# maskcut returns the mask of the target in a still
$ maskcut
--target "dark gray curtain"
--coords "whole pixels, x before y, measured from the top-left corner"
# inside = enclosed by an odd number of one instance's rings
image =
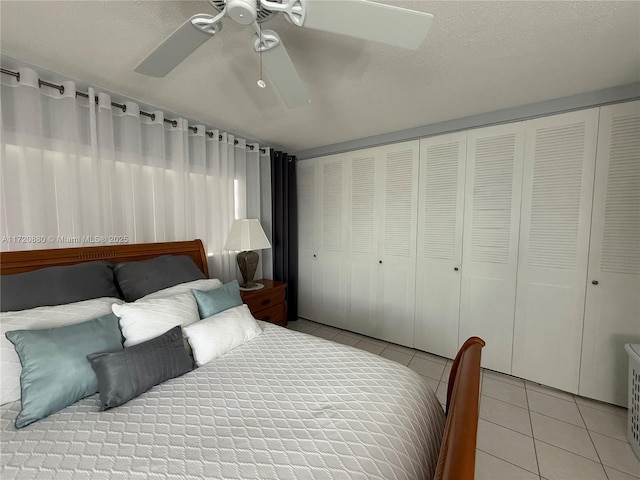
[[[297,211],[296,162],[295,156],[291,156],[286,153],[272,150],[271,156],[272,196],[273,221],[272,225],[273,243],[272,247],[273,257],[273,274],[274,280],[287,282],[287,304],[288,308],[287,321],[297,320],[298,316],[297,300],[298,296],[298,256]]]

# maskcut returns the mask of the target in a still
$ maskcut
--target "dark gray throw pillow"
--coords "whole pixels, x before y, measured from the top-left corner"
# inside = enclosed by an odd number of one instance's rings
[[[1,311],[18,311],[43,306],[54,306],[102,297],[120,297],[114,282],[114,273],[112,264],[105,261],[93,261],[74,265],[49,267],[27,272],[9,275],[3,275],[0,284],[0,297]]]
[[[90,354],[87,358],[97,377],[101,406],[101,411],[121,405],[145,392],[154,386],[167,380],[183,375],[193,369],[193,361],[184,346],[181,327],[177,326],[162,335],[142,343],[116,351]]]
[[[192,258],[186,255],[166,255],[147,260],[121,263],[114,266],[115,278],[126,302],[132,302],[146,295],[178,284],[206,278],[194,262]]]

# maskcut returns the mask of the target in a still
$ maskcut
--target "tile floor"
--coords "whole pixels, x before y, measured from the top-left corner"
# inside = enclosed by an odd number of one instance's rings
[[[480,413],[477,442],[476,480],[640,480],[640,463],[626,439],[627,410],[622,408],[584,398],[485,369],[482,375]],[[289,324],[289,328],[365,350],[405,365],[422,375],[431,386],[442,404],[446,398],[446,385],[452,360],[301,319]]]

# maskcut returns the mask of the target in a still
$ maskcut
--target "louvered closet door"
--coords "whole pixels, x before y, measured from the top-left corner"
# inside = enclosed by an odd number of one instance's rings
[[[462,250],[462,234],[464,202],[464,188],[467,132],[420,140],[418,223],[415,326],[414,343],[416,348],[454,359],[458,345]]]
[[[459,343],[473,335],[481,336],[487,343],[483,350],[482,363],[484,367],[506,373],[511,373],[511,365],[520,210],[524,130],[522,122],[507,125],[473,130],[468,133],[464,225],[460,325]]]
[[[378,210],[381,222],[378,256],[379,273],[378,318],[380,338],[400,345],[413,346],[415,299],[415,269],[416,253],[418,169],[419,141],[408,142],[378,148],[381,160]]]
[[[598,119],[599,110],[595,108],[526,122],[525,151],[523,182],[512,374],[576,394],[578,389],[587,268]]]
[[[369,149],[348,154],[347,167],[350,173],[349,178],[350,190],[349,215],[350,239],[347,300],[348,306],[348,313],[344,328],[373,337],[378,336],[378,326],[376,309],[378,273],[377,251],[379,222],[376,218],[375,191],[376,167],[376,149]]]
[[[601,108],[598,141],[587,289],[579,394],[623,406],[627,406],[627,388],[628,356],[623,348],[625,343],[640,343],[640,101]]]
[[[318,196],[319,190],[316,184],[319,177],[316,173],[316,166],[316,159],[297,162],[298,237],[298,309],[300,317],[314,320],[316,316],[314,309],[314,293],[317,289],[314,280],[315,271],[318,261],[317,256],[318,250],[317,233],[318,229],[316,225],[318,218],[316,211],[320,202]]]
[[[345,230],[346,216],[345,199],[346,184],[344,172],[344,156],[336,155],[324,159],[319,163],[322,172],[321,183],[320,246],[317,264],[317,289],[314,293],[317,313],[317,321],[325,324],[342,328],[345,320],[346,306],[345,300],[346,282],[346,251]]]

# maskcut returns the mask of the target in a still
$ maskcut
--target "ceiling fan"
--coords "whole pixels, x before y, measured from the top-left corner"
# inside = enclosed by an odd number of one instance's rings
[[[255,33],[253,49],[262,55],[264,66],[273,84],[290,109],[308,104],[310,101],[305,88],[278,34],[271,30],[263,30],[260,24],[281,12],[285,14],[287,19],[296,26],[345,35],[415,50],[424,40],[433,18],[430,14],[364,0],[208,0],[220,12],[216,15],[202,14],[194,15],[176,30],[135,68],[135,72],[156,77],[163,77],[206,41],[221,31],[223,18],[227,17],[242,25],[253,25]],[[265,84],[260,78],[258,85],[264,88]]]

